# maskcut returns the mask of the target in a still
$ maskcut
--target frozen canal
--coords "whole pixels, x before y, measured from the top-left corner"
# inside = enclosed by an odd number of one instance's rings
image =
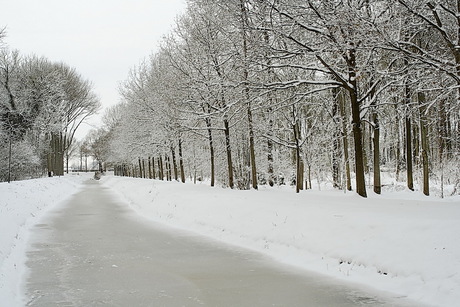
[[[109,189],[104,187],[97,181],[88,181],[82,191],[77,194],[65,205],[48,214],[34,229],[27,254],[29,258],[27,264],[30,270],[27,280],[25,292],[30,306],[257,306],[411,306],[402,300],[341,284],[337,281],[309,273],[296,271],[257,254],[156,224],[136,215],[127,205],[116,200]]]

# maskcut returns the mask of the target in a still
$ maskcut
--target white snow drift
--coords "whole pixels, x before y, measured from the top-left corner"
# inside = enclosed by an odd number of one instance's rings
[[[460,299],[460,200],[458,196],[442,200],[435,197],[426,197],[416,192],[391,192],[381,196],[370,194],[366,200],[354,194],[337,191],[305,191],[296,195],[290,187],[273,188],[261,187],[259,191],[237,191],[204,185],[106,176],[101,183],[111,188],[120,200],[125,201],[140,214],[154,221],[208,236],[218,240],[256,250],[283,262],[350,281],[362,283],[425,303],[441,306],[454,306]],[[23,277],[27,231],[47,209],[61,202],[68,196],[77,191],[79,182],[89,176],[73,176],[0,184],[0,299],[10,306],[20,306],[21,298],[20,284]]]

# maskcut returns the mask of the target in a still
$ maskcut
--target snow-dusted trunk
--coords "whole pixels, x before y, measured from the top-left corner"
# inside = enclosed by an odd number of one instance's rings
[[[426,107],[426,95],[422,92],[418,92],[418,98],[420,117],[420,127],[421,149],[422,164],[423,174],[423,193],[428,196],[429,194],[429,171],[428,150],[429,152],[428,143],[428,133]]]
[[[356,188],[356,192],[363,197],[367,197],[366,189],[365,185],[364,164],[364,159],[362,141],[362,131],[360,115],[359,106],[358,100],[354,91],[350,91],[350,97],[352,110],[353,132],[354,141],[355,157]]]
[[[374,182],[373,186],[375,194],[381,194],[381,187],[380,164],[380,126],[377,112],[375,110],[372,115],[373,125],[373,170]]]
[[[138,159],[138,164],[139,168],[138,177],[141,178],[142,178],[143,171],[142,168],[142,163],[140,157]]]
[[[250,93],[248,85],[249,79],[247,55],[248,54],[247,39],[247,22],[248,24],[247,16],[246,5],[244,0],[240,0],[240,6],[242,18],[242,37],[243,47],[243,71],[244,91],[246,102],[249,136],[249,151],[251,170],[251,180],[253,189],[258,189],[257,170],[256,166],[254,138],[253,119],[251,105]]]
[[[185,175],[183,159],[182,142],[182,138],[179,138],[179,143],[178,147],[179,153],[179,164],[180,170],[181,182],[184,183],[185,183]]]
[[[215,158],[213,140],[211,125],[211,121],[209,117],[206,117],[206,121],[205,119],[208,135],[208,139],[210,154],[211,177],[211,187],[214,187],[215,183]]]
[[[363,197],[367,197],[366,189],[365,185],[364,162],[362,127],[361,123],[362,123],[360,111],[360,104],[358,98],[358,94],[356,68],[356,50],[351,47],[348,51],[347,62],[350,87],[348,89],[350,100],[352,114],[353,134],[354,139],[355,159],[356,187],[356,192]]]
[[[152,179],[152,161],[150,155],[148,158],[148,178],[151,179]]]
[[[345,97],[343,93],[339,93],[338,97],[339,101],[338,100],[339,106],[342,125],[342,139],[344,159],[345,170],[346,180],[346,188],[348,191],[352,191],[351,176],[350,165],[348,147],[349,149],[348,140],[347,114],[345,107],[345,100],[344,102]]]
[[[225,115],[224,122],[224,126],[225,142],[227,159],[228,175],[228,183],[229,187],[233,189],[234,188],[234,184],[233,167],[232,156],[230,140],[230,131],[228,119],[227,119]]]
[[[339,88],[333,88],[332,93],[333,104],[332,105],[332,119],[334,124],[333,131],[332,148],[333,146],[332,155],[332,170],[333,188],[340,188],[339,161],[339,155],[340,129],[337,124],[339,120],[338,112],[339,108]]]
[[[166,153],[165,155],[166,172],[167,181],[171,181],[172,179],[172,170],[170,158]]]
[[[274,124],[273,117],[273,112],[274,96],[270,91],[268,94],[268,100],[267,116],[268,120],[267,139],[267,160],[268,168],[267,166],[268,178],[268,183],[272,188],[274,185],[274,179],[275,181],[274,172],[273,149],[273,140],[272,142]],[[272,66],[271,68],[272,62],[270,56],[268,52],[265,53],[265,61],[268,68],[269,83],[275,80],[275,76]],[[268,31],[264,31],[263,36],[264,34],[264,41],[267,47],[270,43],[270,39]]]
[[[173,166],[174,180],[178,181],[178,171],[176,158],[175,149],[173,145],[171,145],[171,152],[172,162]]]
[[[407,186],[410,190],[414,190],[413,185],[413,171],[412,148],[412,128],[410,114],[410,110],[411,92],[406,80],[405,89],[405,137],[406,135],[405,142],[406,164]]]
[[[164,173],[163,160],[161,154],[160,155],[158,159],[157,158],[158,163],[159,173],[159,178],[160,180],[164,180]]]
[[[142,165],[143,173],[142,171],[143,177],[143,178],[147,178],[147,174],[145,162],[145,159],[142,159]],[[103,163],[99,162],[101,170],[102,172],[102,164]]]
[[[275,186],[274,185],[274,168],[273,163],[274,165],[273,154],[273,140],[272,142],[271,138],[273,135],[273,127],[274,125],[272,115],[271,116],[272,111],[270,107],[268,111],[267,111],[269,119],[268,120],[268,129],[267,136],[268,134],[267,143],[267,154],[268,170],[267,168],[268,176],[268,182],[271,187]]]
[[[293,107],[293,116],[295,121],[292,127],[293,128],[293,132],[295,147],[295,152],[296,174],[296,193],[299,193],[300,190],[303,190],[303,164],[301,158],[301,154],[300,141],[301,137],[300,132],[300,127],[298,119],[296,117],[295,107]]]
[[[381,182],[380,159],[380,124],[378,112],[377,107],[377,102],[375,96],[375,89],[372,78],[371,79],[370,86],[374,87],[371,91],[369,99],[371,100],[371,117],[373,133],[372,135],[373,155],[373,189],[376,194],[381,194]]]
[[[155,162],[155,158],[153,157],[151,158],[152,166],[152,179],[156,179],[156,175]]]

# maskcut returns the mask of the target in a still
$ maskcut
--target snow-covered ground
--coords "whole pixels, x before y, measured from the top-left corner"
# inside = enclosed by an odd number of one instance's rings
[[[90,178],[91,173],[80,175],[70,175],[63,177],[58,177],[27,180],[8,183],[0,183],[0,305],[11,307],[23,305],[21,291],[22,280],[25,270],[25,250],[28,237],[28,233],[32,227],[48,210],[57,205],[62,203],[79,189],[81,182]]]
[[[425,303],[441,306],[456,306],[460,300],[460,196],[441,199],[406,191],[386,193],[380,196],[371,193],[366,200],[354,194],[331,190],[325,191],[308,190],[296,195],[290,187],[262,188],[258,191],[238,191],[199,184],[170,182],[105,176],[100,183],[113,189],[115,194],[140,214],[157,222],[205,235],[224,242],[256,250],[283,262],[353,282],[362,283]],[[34,180],[0,185],[0,297],[2,302],[10,302],[18,304],[21,291],[19,287],[24,267],[24,250],[28,229],[46,209],[59,203],[78,189],[78,183],[88,176],[73,176],[58,178]]]
[[[159,222],[208,236],[218,240],[256,250],[283,262],[350,281],[361,283],[426,303],[442,306],[456,306],[460,300],[460,197],[453,197],[443,200],[433,197],[426,197],[417,192],[393,192],[379,196],[370,192],[367,200],[352,193],[345,194],[340,191],[305,191],[297,195],[290,187],[271,188],[261,187],[259,191],[238,191],[209,186],[126,178],[106,177],[103,184],[114,189],[140,214]]]

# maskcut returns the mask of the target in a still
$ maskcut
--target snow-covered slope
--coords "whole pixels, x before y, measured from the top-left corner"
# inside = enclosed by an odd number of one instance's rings
[[[372,194],[366,200],[353,193],[345,193],[338,191],[305,191],[296,195],[291,188],[273,188],[261,187],[259,191],[237,191],[208,186],[136,179],[108,177],[104,179],[105,185],[113,188],[140,214],[159,222],[205,235],[229,243],[259,251],[286,263],[343,279],[368,285],[422,302],[442,306],[455,306],[460,300],[460,197],[442,200],[412,192],[394,192],[381,196]]]
[[[0,183],[0,306],[23,306],[20,287],[22,278],[25,271],[25,249],[29,230],[47,210],[61,203],[71,195],[77,191],[82,181],[88,179],[91,174],[85,174],[81,175],[70,175],[63,177],[58,177],[28,180],[8,183]]]

